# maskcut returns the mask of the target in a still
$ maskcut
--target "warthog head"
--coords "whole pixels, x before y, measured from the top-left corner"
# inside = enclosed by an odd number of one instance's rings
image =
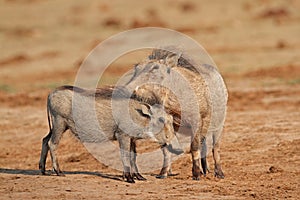
[[[158,50],[154,50],[153,54],[150,55],[149,58],[135,65],[134,69],[129,73],[128,72],[125,87],[132,91],[134,96],[139,100],[147,103],[151,105],[158,104],[162,104],[166,108],[168,113],[172,114],[174,118],[174,125],[176,130],[178,129],[180,124],[181,118],[181,113],[176,111],[181,109],[179,103],[178,105],[179,107],[175,110],[169,110],[170,106],[168,100],[169,96],[173,93],[173,98],[177,98],[173,91],[174,87],[180,88],[184,87],[181,84],[182,80],[180,75],[171,69],[178,66],[180,59],[182,59],[180,54],[174,54],[176,53],[162,51],[165,55],[156,55],[162,52]]]
[[[171,73],[171,68],[176,67],[178,63],[178,59],[180,58],[180,55],[174,53],[170,54],[163,59],[154,59],[150,57],[142,62],[136,65],[132,73],[129,74],[130,78],[126,85],[127,88],[134,91],[134,94],[141,98],[147,98],[147,102],[151,104],[156,104],[154,103],[163,104],[165,107],[165,102],[169,95],[170,91],[169,89],[166,89],[165,84],[170,86],[170,82],[174,81],[173,77]]]
[[[161,84],[169,75],[170,77],[171,68],[177,65],[180,55],[175,54],[171,54],[164,59],[148,59],[136,65],[135,66],[133,73],[130,79],[126,85],[128,86],[126,87],[137,87],[141,86],[146,83],[152,83]]]
[[[173,117],[165,112],[162,105],[156,104],[152,106],[151,106],[147,104],[143,104],[140,111],[142,115],[147,117],[150,121],[148,126],[147,126],[145,130],[145,134],[147,135],[157,142],[161,145],[169,145],[174,137],[173,121]]]
[[[162,147],[166,146],[169,150],[171,152],[177,154],[179,154],[184,153],[183,152],[178,145],[178,142],[176,136],[175,138],[175,134],[173,126],[173,116],[165,112],[163,106],[159,104],[154,104],[156,105],[151,106],[147,104],[143,104],[140,110],[137,110],[141,113],[140,114],[148,118],[149,118],[150,121],[144,132],[144,134],[145,134],[153,140],[160,144]]]

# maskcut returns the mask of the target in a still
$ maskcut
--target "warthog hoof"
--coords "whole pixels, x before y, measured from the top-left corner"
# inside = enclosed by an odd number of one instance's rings
[[[225,177],[220,165],[216,165],[218,166],[215,166],[214,175],[216,177],[221,179],[225,179],[223,178]]]
[[[66,175],[60,170],[53,169],[53,171],[57,176],[61,176],[63,177]]]
[[[143,177],[140,173],[133,173],[132,177],[133,175],[133,178],[137,178],[135,179],[140,180],[142,181],[147,180],[147,179]]]
[[[201,173],[199,159],[197,160],[193,160],[192,175],[193,180],[200,180],[200,177]]]
[[[39,163],[39,168],[40,172],[42,175],[46,175],[45,167],[44,167],[40,164]]]
[[[214,176],[221,179],[224,179],[225,177],[224,173],[221,171],[216,171],[215,169],[215,173]]]
[[[131,183],[135,183],[134,179],[131,177],[130,178],[126,178],[126,182]]]
[[[179,174],[177,173],[172,173],[171,170],[166,174],[159,173],[161,174],[157,175],[156,174],[156,178],[160,179],[164,179],[170,176],[176,176]]]
[[[40,171],[41,176],[42,175],[46,175],[46,172],[41,170]]]
[[[132,175],[128,172],[124,172],[123,174],[123,178],[127,179],[126,180],[126,182],[131,183],[135,183],[135,182]]]
[[[164,179],[167,178],[167,175],[156,175],[156,178],[160,179]]]

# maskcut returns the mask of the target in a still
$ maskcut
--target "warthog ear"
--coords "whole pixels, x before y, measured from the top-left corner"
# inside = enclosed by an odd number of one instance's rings
[[[144,115],[148,116],[150,118],[152,114],[153,114],[151,110],[151,106],[149,104],[143,103],[141,105],[141,113]]]
[[[176,67],[178,65],[178,61],[181,56],[181,54],[178,54],[174,53],[169,55],[166,57],[166,65],[171,68],[174,67]]]

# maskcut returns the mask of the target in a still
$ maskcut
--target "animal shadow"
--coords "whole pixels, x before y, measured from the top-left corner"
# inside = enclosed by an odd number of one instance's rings
[[[102,173],[98,172],[82,171],[64,171],[64,174],[69,175],[79,174],[86,175],[97,176],[108,179],[119,181],[123,181],[122,177],[121,175],[117,175]],[[1,173],[6,174],[13,174],[18,175],[16,174],[23,175],[41,175],[41,172],[38,170],[17,169],[12,169],[0,168],[0,175]],[[49,169],[45,174],[49,176],[53,174],[52,173]]]

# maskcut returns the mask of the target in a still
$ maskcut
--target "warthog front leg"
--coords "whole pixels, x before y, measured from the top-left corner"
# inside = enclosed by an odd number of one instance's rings
[[[206,139],[204,138],[202,142],[201,158],[201,165],[204,177],[205,175],[206,177],[206,174],[208,170],[207,162],[206,158],[207,152],[207,148]]]
[[[135,182],[131,173],[131,138],[127,135],[121,133],[117,133],[117,139],[119,143],[121,158],[123,165],[123,176],[126,180],[127,182],[131,183],[135,183]]]
[[[195,135],[192,141],[191,146],[191,151],[193,164],[192,169],[193,180],[200,180],[200,173],[201,175],[200,166],[200,153],[199,148],[200,144],[199,135],[195,134]]]
[[[171,154],[168,149],[166,145],[165,147],[162,147],[161,149],[163,153],[164,158],[163,162],[163,166],[159,174],[159,175],[156,176],[156,178],[161,178],[159,179],[167,178],[168,175],[171,174]]]
[[[215,165],[214,173],[215,177],[220,178],[224,179],[223,178],[225,177],[223,172],[222,170],[220,158],[220,145],[219,140],[217,140],[215,135],[217,134],[213,134],[213,147],[212,151]]]
[[[45,168],[47,156],[49,150],[49,146],[48,143],[51,137],[52,133],[51,129],[47,136],[43,138],[42,142],[42,146],[40,159],[39,164],[39,168],[42,174],[45,175]]]
[[[201,129],[200,127],[200,132],[196,133],[196,136],[199,137],[199,138],[195,141],[200,142],[199,145],[201,160],[201,165],[203,174],[205,177],[208,170],[207,162],[206,158],[207,154],[207,152],[206,135],[207,137],[208,129],[210,124],[210,120],[207,116],[203,118],[201,122],[202,124]],[[195,177],[194,179],[199,180],[199,179]],[[198,165],[198,160],[197,163],[196,165]],[[197,166],[196,169],[197,170],[198,170]],[[197,174],[198,176],[198,171]],[[195,144],[196,146],[196,143]],[[193,155],[193,152],[192,153]]]
[[[145,178],[139,173],[138,168],[136,164],[136,153],[137,155],[136,148],[136,144],[134,139],[131,139],[130,157],[131,166],[132,170],[132,174],[133,178],[136,178],[138,180],[146,180],[146,178]]]
[[[205,177],[208,170],[207,162],[206,158],[207,157],[203,155],[205,152],[203,154],[201,150],[201,154],[198,150],[192,150],[191,153],[192,154],[193,166],[192,171],[193,175],[193,179],[196,180],[200,180],[200,174],[201,174],[199,158],[200,158],[200,154],[204,156],[201,156],[201,165],[203,174]],[[206,144],[201,144],[204,145]],[[202,148],[203,150],[203,147]]]

